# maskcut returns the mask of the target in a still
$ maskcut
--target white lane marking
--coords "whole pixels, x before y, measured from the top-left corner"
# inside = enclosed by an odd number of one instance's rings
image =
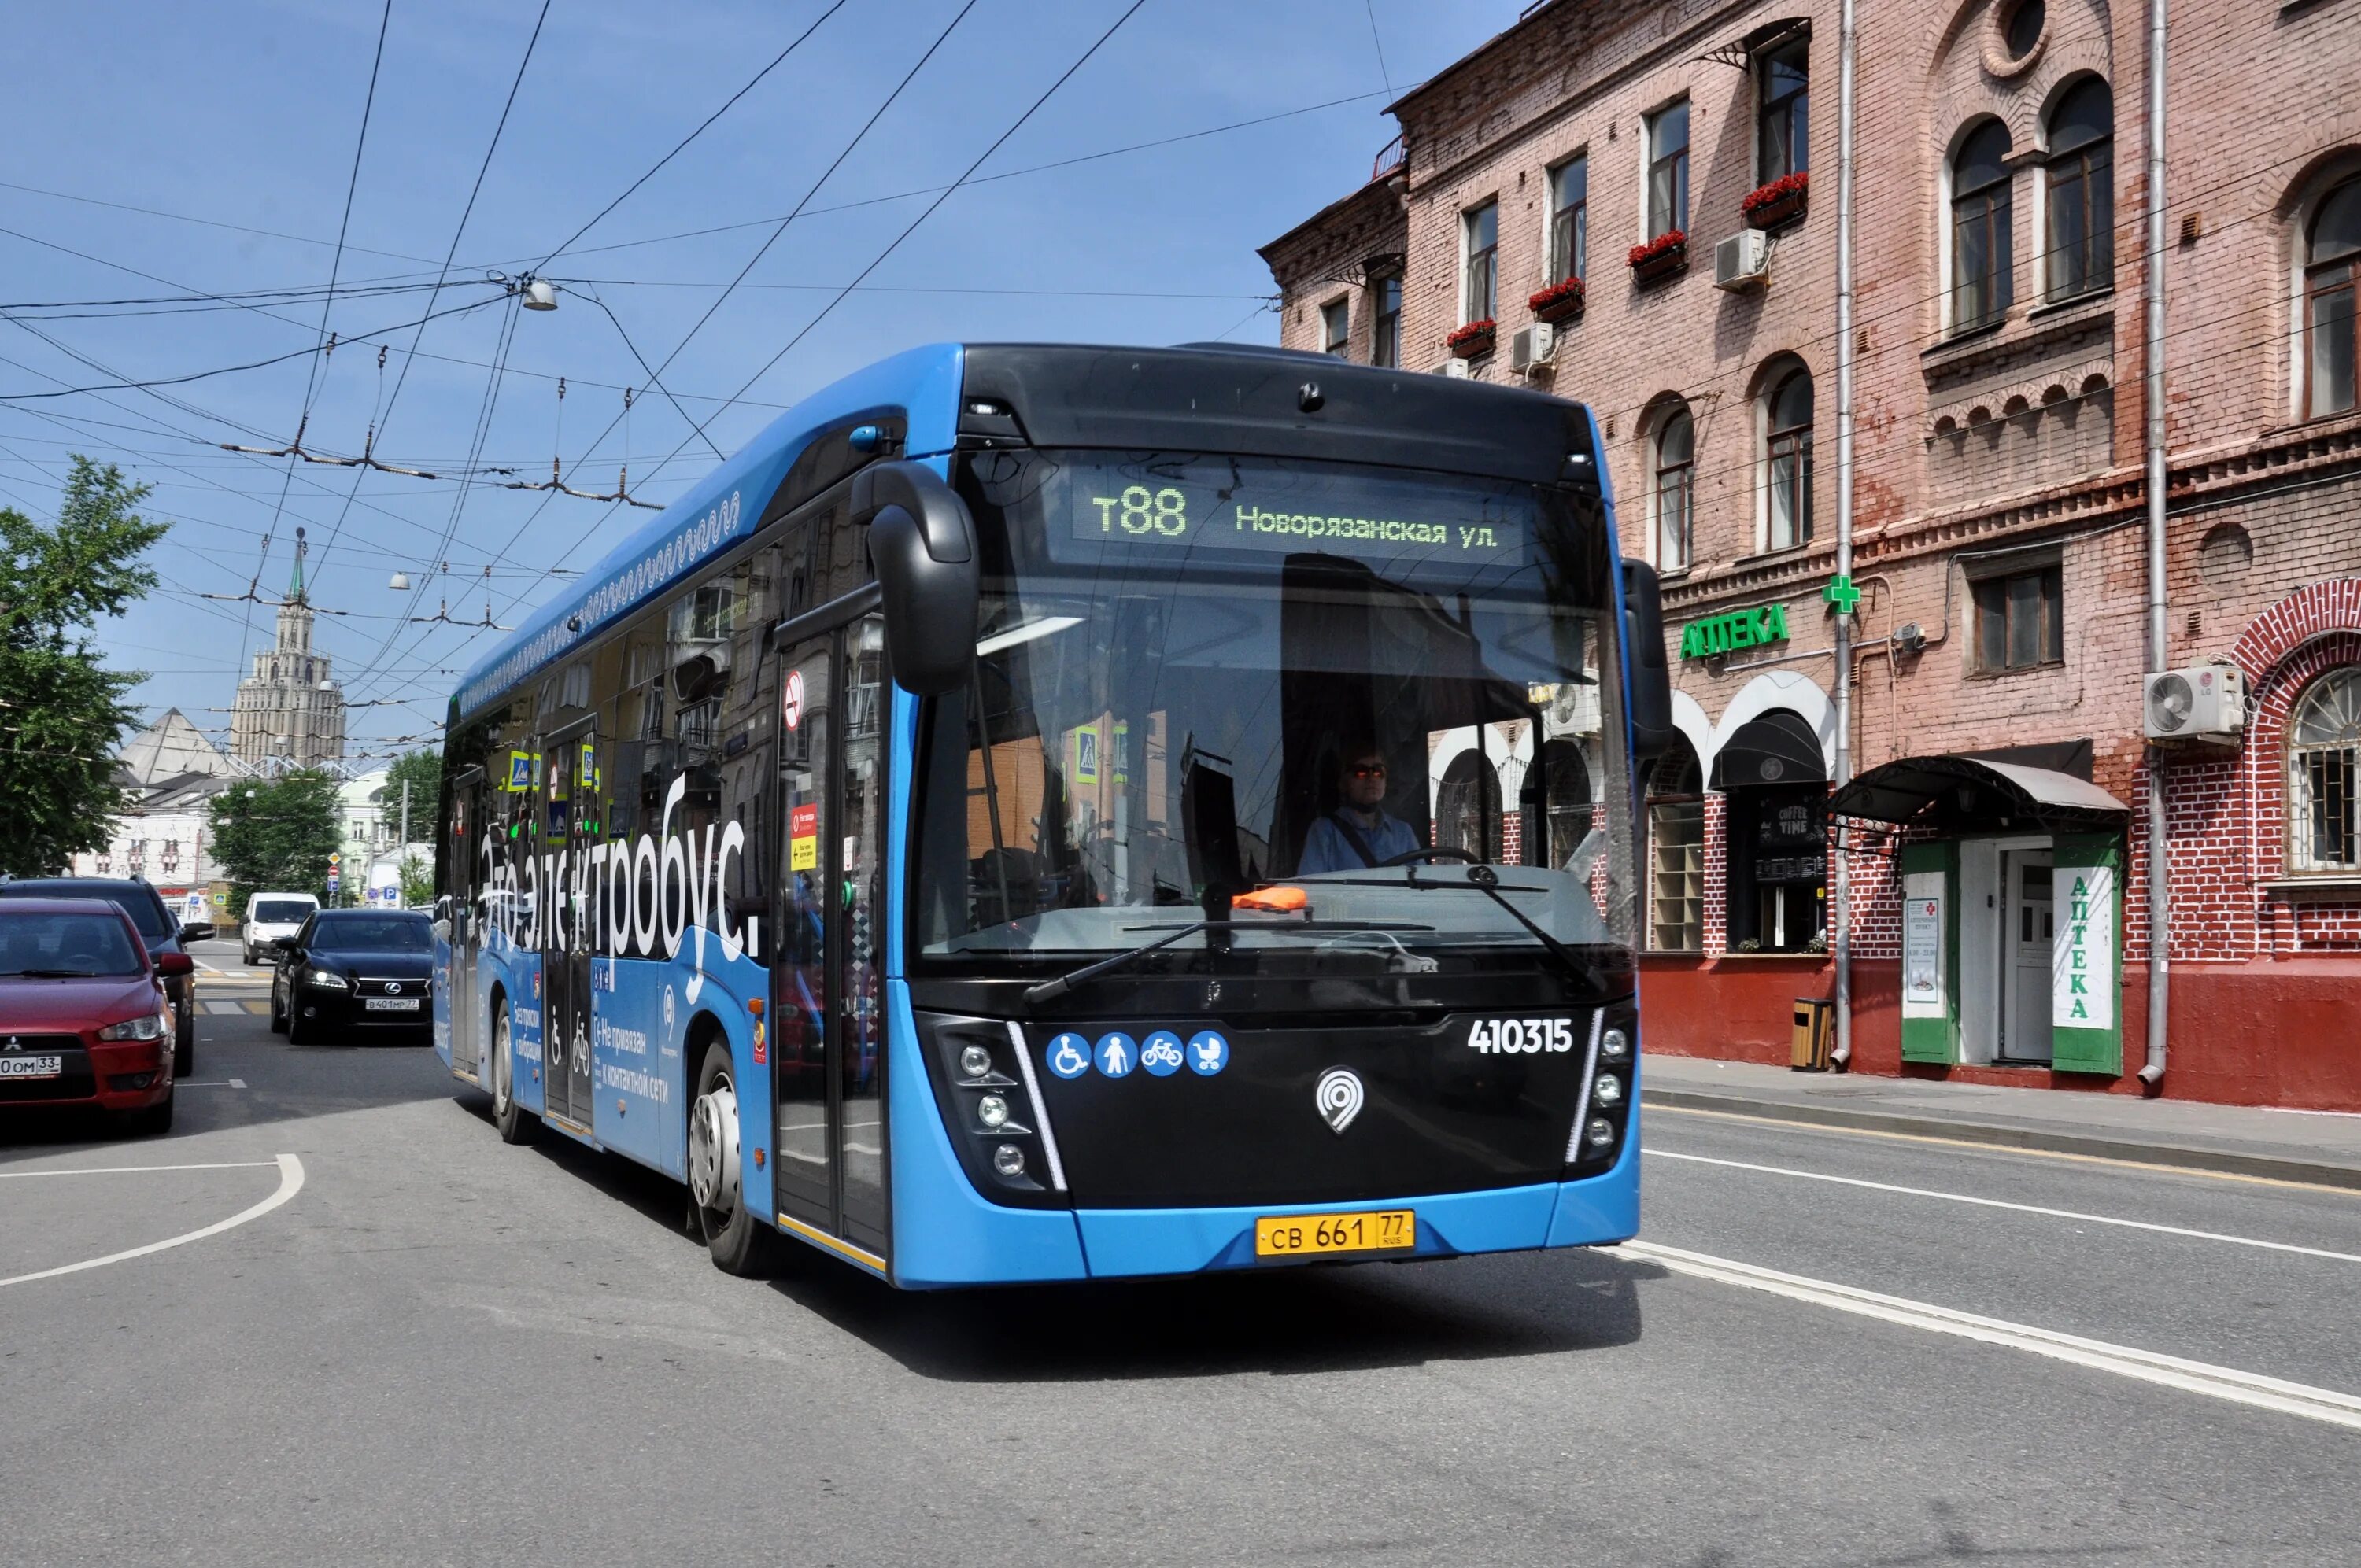
[[[275,1160],[253,1161],[58,1169],[0,1172],[0,1179],[60,1176],[75,1176],[262,1168],[277,1165]]]
[[[247,1087],[243,1080],[235,1078],[223,1080],[178,1080],[176,1087],[185,1089],[225,1087],[242,1090]]]
[[[2338,1261],[2361,1263],[2361,1255],[2159,1223],[1878,1182],[1860,1179],[1645,1147],[1642,1154],[1653,1157],[1812,1180],[2073,1221],[2097,1223]]]
[[[139,1257],[216,1235],[267,1214],[292,1199],[304,1185],[304,1169],[298,1156],[280,1153],[273,1162],[280,1171],[280,1186],[272,1195],[236,1214],[214,1223],[167,1239],[84,1261],[0,1279],[0,1288],[79,1272]]]
[[[1617,1249],[1682,1273],[1897,1324],[2019,1350],[2130,1378],[2361,1431],[2361,1398],[2348,1394],[1882,1294],[1634,1239]]]

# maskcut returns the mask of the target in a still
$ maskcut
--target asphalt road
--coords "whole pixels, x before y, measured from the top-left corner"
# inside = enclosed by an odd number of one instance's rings
[[[2072,1362],[1815,1293],[1833,1285],[2328,1390],[2360,1390],[2361,1196],[1651,1110],[1644,1240],[1658,1247],[1075,1288],[902,1297],[816,1254],[776,1283],[728,1278],[686,1234],[677,1189],[569,1145],[509,1148],[423,1047],[291,1048],[255,1014],[208,1010],[175,1133],[159,1141],[93,1142],[90,1128],[0,1124],[0,1563],[1933,1563],[1945,1562],[2351,1563],[2361,1538],[2361,1429],[2127,1375],[2109,1354]],[[1692,1255],[1780,1271],[1779,1294],[1699,1272]],[[201,1231],[259,1209],[239,1223],[161,1250],[26,1279]],[[214,1009],[261,991],[208,977]]]

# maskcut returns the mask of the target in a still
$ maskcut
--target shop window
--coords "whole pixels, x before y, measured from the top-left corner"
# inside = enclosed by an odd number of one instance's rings
[[[1696,753],[1682,739],[1655,762],[1649,773],[1646,809],[1649,839],[1648,945],[1652,951],[1697,952],[1703,948],[1704,861],[1704,797]]]
[[[2361,667],[2335,671],[2314,684],[2298,705],[2289,731],[2287,795],[2289,872],[2312,874],[2361,872],[2361,808],[2356,806],[2361,792]]]
[[[1757,61],[1757,184],[1766,184],[1808,170],[1808,38],[1799,38],[1765,52]]]
[[[2103,80],[2086,79],[2064,93],[2049,120],[2046,181],[2048,189],[2047,296],[2054,301],[2110,287],[2113,280],[2112,94]]]
[[[1653,242],[1669,232],[1687,230],[1689,214],[1689,104],[1685,100],[1657,113],[1647,120],[1646,239]]]
[[[1654,496],[1657,566],[1662,573],[1684,570],[1692,564],[1695,459],[1695,433],[1692,413],[1684,406],[1676,408],[1662,419],[1654,441]]]
[[[2062,567],[2053,564],[2037,569],[1981,578],[1971,583],[1972,612],[1976,629],[1976,668],[1987,674],[2062,663]]]
[[[1461,324],[1497,319],[1497,256],[1499,211],[1497,202],[1489,202],[1462,214],[1464,262]]]
[[[1817,952],[1825,946],[1826,768],[1817,736],[1810,725],[1792,710],[1773,709],[1741,726],[1716,755],[1712,784],[1725,795],[1726,910],[1729,950],[1739,954]]]
[[[1333,356],[1348,357],[1349,337],[1349,301],[1340,299],[1322,306],[1323,334],[1323,352]]]
[[[1372,327],[1371,365],[1393,368],[1400,364],[1400,320],[1402,302],[1402,280],[1398,275],[1378,279],[1370,285]]]
[[[1457,850],[1485,863],[1501,862],[1501,793],[1498,773],[1486,758],[1473,749],[1461,752],[1447,768],[1437,791],[1434,817],[1435,847]]]
[[[1799,367],[1776,382],[1765,404],[1765,476],[1767,508],[1766,550],[1777,551],[1806,543],[1812,538],[1812,450],[1813,391],[1810,375]]]
[[[2356,295],[2361,293],[2361,179],[2354,179],[2331,192],[2314,216],[2307,236],[2303,307],[2304,356],[2303,400],[2307,417],[2316,418],[2351,411],[2356,406],[2356,362],[2361,360],[2361,311],[2356,311]]]
[[[1999,322],[2012,302],[2012,250],[2009,155],[2011,143],[2005,127],[1998,120],[1985,120],[1964,137],[1952,161],[1950,212],[1950,326],[1955,333],[1970,332]]]
[[[1550,174],[1551,213],[1548,281],[1553,283],[1587,277],[1587,164],[1586,156],[1577,156],[1556,167]]]

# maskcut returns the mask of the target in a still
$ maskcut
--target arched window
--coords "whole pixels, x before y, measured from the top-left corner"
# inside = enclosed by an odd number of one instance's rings
[[[1997,120],[1985,120],[1965,137],[1953,159],[1951,186],[1951,327],[1954,332],[1970,331],[1999,322],[2012,302],[2012,272],[2009,139],[2005,127]]]
[[[2288,861],[2290,872],[2350,872],[2361,869],[2361,821],[2356,815],[2356,793],[2361,793],[2361,666],[2335,670],[2314,684],[2297,707],[2289,731],[2287,767]]]
[[[1812,537],[1812,444],[1813,392],[1809,373],[1798,367],[1775,382],[1766,401],[1766,478],[1768,507],[1768,549],[1774,551],[1804,543]]]
[[[1449,765],[1439,786],[1434,811],[1435,847],[1458,850],[1487,863],[1499,863],[1501,859],[1501,792],[1498,774],[1484,755],[1472,748],[1460,753]]]
[[[1593,828],[1593,814],[1588,770],[1577,741],[1561,738],[1544,741],[1541,760],[1545,778],[1545,806],[1547,824],[1548,866],[1568,870],[1579,847]]]
[[[2112,93],[2105,82],[2092,77],[2077,84],[2062,95],[2051,115],[2048,128],[2047,294],[2056,301],[2110,286],[2113,278]]]
[[[2307,417],[2319,417],[2351,411],[2356,404],[2356,361],[2361,359],[2356,295],[2361,293],[2361,179],[2354,179],[2331,192],[2313,216],[2307,240],[2304,281],[2304,402]]]
[[[1686,568],[1692,562],[1695,461],[1695,434],[1692,416],[1685,406],[1675,409],[1660,422],[1655,440],[1655,520],[1658,570],[1670,571]]]
[[[1697,952],[1703,948],[1704,856],[1704,800],[1701,773],[1697,756],[1685,738],[1679,738],[1657,759],[1647,777],[1646,822],[1649,838],[1648,947],[1656,951]]]

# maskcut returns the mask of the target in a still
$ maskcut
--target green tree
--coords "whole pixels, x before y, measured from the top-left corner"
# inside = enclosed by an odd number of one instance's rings
[[[231,884],[230,918],[242,921],[248,899],[257,892],[307,892],[324,898],[329,856],[340,849],[337,779],[320,770],[295,770],[273,779],[237,784],[212,801],[213,854],[227,872]]]
[[[115,749],[137,715],[124,699],[145,674],[105,668],[91,640],[96,620],[121,613],[152,588],[158,578],[140,558],[168,530],[145,521],[137,510],[150,487],[126,481],[117,467],[74,455],[55,525],[45,525],[13,509],[0,509],[0,872],[30,876],[58,872],[75,852],[102,848],[126,801],[114,781]]]
[[[440,751],[430,747],[403,754],[389,765],[380,802],[386,822],[398,828],[401,824],[404,782],[410,784],[409,832],[414,841],[430,841],[435,837],[440,781],[443,761]]]
[[[398,868],[401,905],[405,907],[414,907],[431,903],[434,896],[434,868],[431,862],[419,854],[412,853],[405,856]]]

